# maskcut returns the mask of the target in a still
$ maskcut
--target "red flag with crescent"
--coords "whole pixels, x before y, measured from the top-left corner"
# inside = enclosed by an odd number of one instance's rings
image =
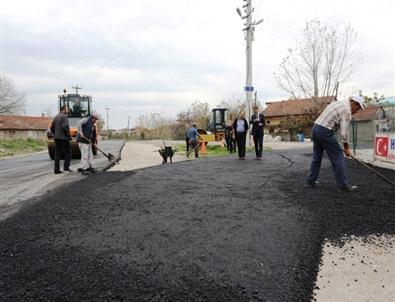
[[[387,157],[388,155],[388,146],[389,138],[387,137],[382,137],[378,136],[380,137],[375,137],[375,154],[378,156],[383,157]]]

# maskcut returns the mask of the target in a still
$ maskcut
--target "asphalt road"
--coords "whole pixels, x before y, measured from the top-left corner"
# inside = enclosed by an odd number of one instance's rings
[[[81,161],[75,159],[71,161],[71,168],[75,172],[69,172],[58,175],[53,174],[53,167],[54,163],[49,157],[47,152],[41,152],[15,158],[0,160],[0,220],[17,210],[20,202],[31,198],[65,183],[73,181],[80,177],[79,173],[76,171]],[[123,141],[101,141],[100,145],[103,151],[111,153],[116,157],[120,157],[120,151],[123,145]],[[102,154],[98,153],[94,160],[97,169],[101,170],[107,167],[109,162]],[[63,164],[61,160],[61,170]]]
[[[311,157],[311,151],[282,151],[264,152],[263,161],[256,161],[250,153],[244,162],[232,157],[213,158],[182,162],[127,172],[105,172],[87,178],[77,186],[68,183],[0,222],[0,300],[5,301],[270,301],[311,301],[323,245],[326,238],[341,245],[350,236],[365,237],[372,234],[395,234],[395,216],[394,189],[352,161],[346,162],[350,183],[360,185],[358,193],[345,193],[337,190],[329,161],[324,159],[321,174],[322,185],[317,188],[304,188],[303,184]],[[395,171],[379,169],[387,177],[394,180]]]

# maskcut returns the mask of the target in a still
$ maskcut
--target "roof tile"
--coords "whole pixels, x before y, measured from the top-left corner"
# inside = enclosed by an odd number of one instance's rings
[[[44,130],[48,129],[53,117],[20,116],[16,115],[0,115],[0,130]]]

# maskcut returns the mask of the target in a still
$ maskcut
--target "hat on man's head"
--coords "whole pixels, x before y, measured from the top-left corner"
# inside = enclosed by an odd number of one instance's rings
[[[351,100],[357,102],[360,106],[362,109],[363,111],[364,109],[364,104],[363,106],[364,101],[362,97],[356,95],[351,97],[350,98],[350,102]]]
[[[98,119],[98,114],[94,112],[94,113],[91,114],[91,117],[94,118]]]
[[[193,124],[193,126],[197,126],[198,125],[195,121]]]

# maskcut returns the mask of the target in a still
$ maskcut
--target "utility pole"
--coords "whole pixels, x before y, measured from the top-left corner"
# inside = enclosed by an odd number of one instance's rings
[[[255,105],[253,106],[257,106],[257,91],[254,92],[255,100]]]
[[[76,89],[76,94],[78,94],[78,90],[83,88],[81,86],[80,88],[77,84],[76,86],[72,86],[72,88]]]
[[[254,10],[252,7],[252,0],[242,0],[246,3],[242,7],[244,10],[244,16],[240,8],[235,9],[242,19],[245,20],[243,31],[245,31],[246,49],[246,83],[244,89],[246,92],[246,117],[248,121],[250,121],[252,105],[252,95],[254,88],[252,82],[252,41],[254,40],[254,36],[255,26],[263,22],[263,19],[256,22],[252,20],[252,14]],[[251,145],[250,136],[251,135],[247,134],[247,145]]]
[[[130,132],[130,117],[132,116],[128,116],[128,133],[127,136],[129,140]]]
[[[108,110],[109,112],[110,108],[104,108],[107,112],[106,118],[107,120],[107,133],[108,139],[110,135],[109,134],[109,115]]]

